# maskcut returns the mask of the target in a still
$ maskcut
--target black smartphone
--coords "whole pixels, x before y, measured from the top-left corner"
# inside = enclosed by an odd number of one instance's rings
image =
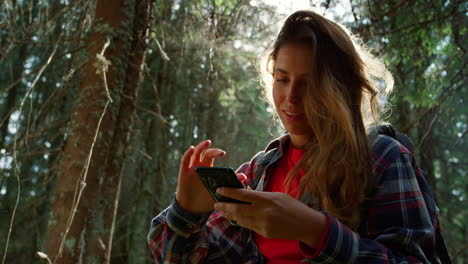
[[[236,174],[232,168],[218,167],[198,167],[194,170],[198,175],[212,197],[216,202],[228,202],[235,203],[250,204],[250,203],[223,196],[216,193],[216,189],[220,187],[243,188],[244,187],[237,177]]]
[[[218,167],[198,167],[194,170],[198,175],[212,197],[216,202],[225,202],[247,204],[251,204],[248,202],[242,201],[228,197],[223,196],[216,193],[216,189],[220,187],[245,188],[244,187],[237,177],[236,174],[232,168]],[[231,224],[235,226],[239,226],[235,221],[228,219]]]

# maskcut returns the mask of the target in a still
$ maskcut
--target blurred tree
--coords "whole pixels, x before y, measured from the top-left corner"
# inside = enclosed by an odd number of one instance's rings
[[[83,78],[70,122],[69,133],[64,149],[54,193],[51,216],[46,243],[46,251],[53,260],[66,263],[84,262],[89,263],[110,263],[112,238],[115,222],[115,213],[117,209],[127,149],[129,145],[130,134],[135,113],[135,103],[137,98],[146,50],[145,38],[149,25],[151,1],[114,1],[100,0],[96,2],[95,17],[95,24],[89,38],[87,50],[88,60],[85,65]],[[112,4],[119,8],[109,8]]]
[[[113,263],[135,263],[152,262],[147,249],[146,241],[141,239],[148,233],[148,225],[152,217],[167,206],[174,193],[180,156],[188,147],[206,138],[210,138],[215,145],[226,150],[228,154],[226,159],[216,164],[235,167],[246,161],[257,151],[264,147],[272,137],[266,132],[271,119],[270,115],[266,110],[266,103],[260,100],[261,90],[258,81],[255,59],[265,48],[263,43],[265,36],[272,36],[271,29],[261,21],[261,16],[273,14],[271,8],[250,6],[249,1],[233,1],[199,1],[160,1],[154,14],[156,24],[150,35],[151,41],[145,68],[146,70],[145,81],[137,107],[139,111],[132,146],[131,161],[126,171],[122,201],[124,205],[119,208],[115,252]],[[245,51],[241,45],[257,45],[253,50]]]

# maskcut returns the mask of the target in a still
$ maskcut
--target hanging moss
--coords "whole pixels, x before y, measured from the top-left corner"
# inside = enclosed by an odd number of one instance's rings
[[[74,237],[70,237],[65,240],[65,246],[70,252],[74,252],[75,250],[76,243],[76,239]]]

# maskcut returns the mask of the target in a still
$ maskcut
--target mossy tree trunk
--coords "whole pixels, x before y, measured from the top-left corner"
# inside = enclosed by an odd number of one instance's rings
[[[55,189],[45,248],[46,252],[52,260],[58,258],[58,263],[109,263],[112,241],[113,230],[120,192],[120,185],[123,174],[135,112],[135,108],[146,49],[146,33],[149,27],[150,1],[120,0],[98,0],[96,4],[94,29],[90,36],[87,51],[88,61],[84,69],[84,75],[71,119]],[[96,71],[105,67],[106,60],[111,63],[105,76]],[[97,60],[97,55],[102,53],[105,59]],[[112,102],[106,92],[109,91]],[[74,205],[77,210],[73,213]],[[108,42],[110,46],[105,48]]]

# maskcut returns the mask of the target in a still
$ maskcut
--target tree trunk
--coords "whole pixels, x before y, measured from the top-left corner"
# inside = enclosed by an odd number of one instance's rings
[[[135,10],[131,48],[128,61],[128,65],[121,106],[118,117],[118,121],[108,160],[106,176],[102,185],[101,194],[101,201],[104,206],[104,224],[103,229],[106,234],[107,244],[107,249],[105,257],[105,262],[110,264],[113,233],[114,231],[122,180],[124,173],[126,158],[131,136],[133,122],[136,115],[136,105],[138,94],[138,88],[143,76],[143,67],[147,49],[146,38],[150,22],[150,14],[151,0],[137,0],[135,3]]]
[[[433,109],[428,112],[426,116],[422,118],[421,122],[417,128],[419,140],[419,149],[420,163],[421,167],[427,172],[427,180],[434,194],[436,200],[438,200],[437,194],[436,181],[434,170],[434,146],[437,146],[436,138],[434,138],[433,133],[431,126],[432,119],[433,119],[435,114],[438,114]],[[424,107],[420,112],[420,114],[427,111]]]
[[[8,92],[7,97],[2,109],[2,113],[0,117],[0,124],[1,122],[0,131],[0,149],[3,149],[5,146],[5,138],[8,134],[8,127],[12,111],[16,102],[18,91],[21,85],[21,82],[13,86]],[[19,49],[19,54],[15,64],[13,65],[12,74],[12,82],[13,82],[20,78],[23,72],[24,68],[24,63],[27,57],[26,46],[22,45]]]
[[[94,30],[91,34],[87,51],[89,60],[86,66],[83,81],[80,87],[77,102],[72,116],[54,193],[55,198],[52,204],[52,214],[50,219],[45,248],[47,253],[52,260],[60,258],[59,263],[101,263],[109,261],[113,228],[120,189],[120,184],[133,120],[137,91],[141,78],[141,71],[146,49],[144,39],[148,27],[150,2],[130,0],[98,0],[96,5]],[[111,64],[106,76],[107,86],[102,75],[96,72],[96,55],[101,53],[108,40],[110,45],[103,55]],[[108,101],[107,89],[110,93],[113,101],[106,110]],[[77,211],[73,211],[75,204]]]

